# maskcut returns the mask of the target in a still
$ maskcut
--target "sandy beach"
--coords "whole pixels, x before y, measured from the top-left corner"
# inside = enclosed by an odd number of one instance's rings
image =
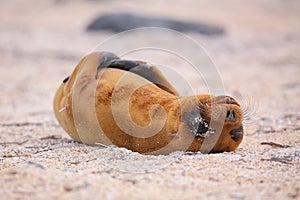
[[[219,1],[174,0],[160,1],[78,0],[74,1],[66,0],[26,0],[0,1],[0,190],[0,199],[242,199],[300,199],[300,29],[300,3],[295,0],[286,1],[276,0],[249,0],[241,2],[237,0]],[[88,32],[85,27],[101,14],[119,11],[195,22],[199,21],[224,28],[226,34],[209,36],[193,33],[185,33],[203,46],[216,65],[224,86],[225,93],[238,97],[250,110],[252,119],[245,122],[245,133],[244,140],[236,151],[216,154],[187,153],[179,152],[162,156],[142,155],[125,149],[114,147],[89,146],[75,142],[69,137],[59,125],[52,111],[52,101],[55,91],[63,79],[68,76],[81,58],[99,44],[114,34],[110,32]],[[172,57],[164,57],[161,61],[167,60],[176,64]],[[199,92],[206,91],[199,86]]]

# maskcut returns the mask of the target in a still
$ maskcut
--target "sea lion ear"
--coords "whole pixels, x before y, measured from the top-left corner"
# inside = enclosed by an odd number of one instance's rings
[[[176,96],[179,96],[179,94],[176,90],[171,84],[157,67],[142,61],[135,61],[129,60],[115,59],[117,60],[112,60],[107,67],[110,68],[114,68],[132,72],[144,78],[153,83],[160,88]]]

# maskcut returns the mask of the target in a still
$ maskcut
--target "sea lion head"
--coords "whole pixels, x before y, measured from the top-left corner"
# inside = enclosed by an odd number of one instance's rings
[[[199,96],[188,97],[183,101],[184,109],[182,116],[182,120],[187,128],[188,132],[194,136],[194,140],[188,150],[191,151],[197,151],[215,153],[227,151],[232,151],[236,149],[242,141],[244,133],[243,123],[243,112],[238,102],[233,97],[228,96],[197,95]]]

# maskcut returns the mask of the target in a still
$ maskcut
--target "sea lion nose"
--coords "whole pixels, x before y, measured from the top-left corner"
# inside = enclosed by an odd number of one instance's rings
[[[237,129],[235,129],[230,132],[230,134],[232,139],[237,142],[241,140],[243,136],[243,126],[241,126]]]
[[[227,112],[226,116],[226,120],[233,121],[235,121],[236,117],[235,116],[235,112],[231,109],[230,108]]]

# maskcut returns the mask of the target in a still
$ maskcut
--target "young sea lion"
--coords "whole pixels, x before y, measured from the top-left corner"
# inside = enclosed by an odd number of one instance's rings
[[[112,53],[106,52],[94,52],[84,57],[79,63],[69,77],[65,79],[56,92],[53,103],[54,113],[60,124],[69,135],[76,141],[92,145],[99,144],[107,145],[111,144],[141,153],[160,154],[167,154],[174,151],[183,151],[222,152],[235,150],[241,142],[244,134],[243,125],[243,113],[238,102],[230,96],[224,96],[200,95],[180,97],[177,92],[163,75],[156,67],[141,61],[122,60]]]

